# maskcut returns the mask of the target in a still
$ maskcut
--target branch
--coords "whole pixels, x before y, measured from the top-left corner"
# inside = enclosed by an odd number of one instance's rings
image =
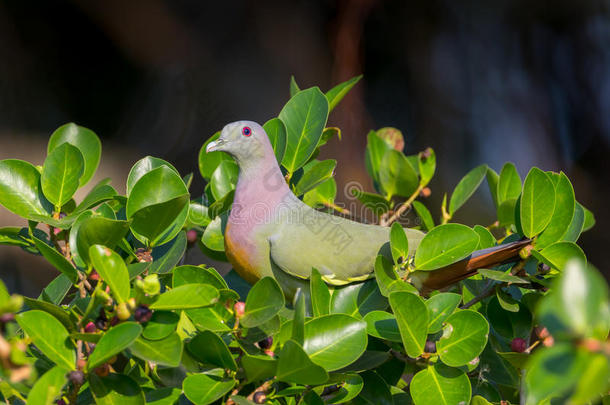
[[[403,203],[402,203],[389,219],[382,218],[380,222],[380,226],[389,226],[395,221],[410,207],[412,203],[419,195],[423,187],[419,185],[412,195]]]

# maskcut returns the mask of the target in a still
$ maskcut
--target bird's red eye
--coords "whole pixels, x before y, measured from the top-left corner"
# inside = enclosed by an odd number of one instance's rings
[[[242,128],[242,135],[246,136],[247,137],[251,136],[252,132],[250,127],[245,126],[245,127]]]

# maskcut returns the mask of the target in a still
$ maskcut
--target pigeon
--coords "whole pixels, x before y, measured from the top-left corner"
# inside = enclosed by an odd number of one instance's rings
[[[277,162],[273,148],[265,131],[259,124],[251,121],[238,121],[225,125],[218,139],[207,145],[206,152],[223,151],[232,156],[239,168],[233,203],[226,225],[224,239],[226,256],[239,276],[252,284],[264,277],[274,277],[288,299],[293,298],[298,289],[309,293],[309,279],[313,268],[318,269],[323,281],[332,288],[360,282],[373,278],[376,258],[380,253],[391,260],[391,253],[389,247],[390,227],[362,223],[314,209],[306,204],[292,192]],[[519,241],[475,252],[465,259],[439,270],[416,272],[410,281],[421,290],[440,289],[475,274],[477,269],[489,267],[513,259],[528,241]],[[425,234],[417,229],[404,228],[408,239],[409,255],[414,253]]]

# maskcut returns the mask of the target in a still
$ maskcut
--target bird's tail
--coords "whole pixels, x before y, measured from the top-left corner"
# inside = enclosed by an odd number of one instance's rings
[[[502,264],[518,260],[519,256],[519,252],[522,248],[531,243],[530,238],[489,248],[476,251],[466,258],[441,269],[430,271],[415,272],[413,281],[422,291],[428,291],[441,289],[476,274],[478,269],[490,268]]]

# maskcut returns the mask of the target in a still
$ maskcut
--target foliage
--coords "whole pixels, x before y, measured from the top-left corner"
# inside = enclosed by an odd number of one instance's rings
[[[191,175],[183,176],[167,161],[149,156],[137,162],[129,174],[126,195],[121,195],[104,179],[77,203],[73,194],[91,179],[101,158],[101,144],[94,132],[71,123],[56,130],[49,141],[48,156],[41,167],[20,160],[0,160],[0,204],[25,220],[23,227],[0,228],[0,244],[15,246],[45,257],[60,273],[35,299],[10,294],[0,283],[0,397],[9,403],[132,404],[236,403],[305,404],[407,404],[520,403],[598,403],[608,391],[610,345],[607,340],[610,323],[607,284],[576,243],[580,234],[594,225],[593,215],[575,199],[573,188],[565,174],[532,169],[523,181],[512,163],[506,163],[499,175],[486,165],[474,167],[442,202],[438,226],[424,201],[437,166],[433,149],[405,156],[403,134],[391,127],[369,132],[365,158],[366,168],[373,181],[375,192],[354,191],[354,195],[381,225],[391,226],[391,262],[381,255],[376,259],[375,279],[335,289],[328,288],[317,269],[312,270],[308,302],[302,293],[288,303],[274,278],[262,278],[251,288],[232,271],[223,278],[213,267],[183,265],[185,250],[197,247],[214,260],[225,260],[223,234],[234,191],[238,166],[223,152],[205,153],[205,144],[198,160],[202,177],[208,182],[203,195],[194,199],[188,192]],[[317,161],[318,150],[333,137],[341,138],[340,129],[326,127],[328,114],[361,77],[357,77],[324,93],[316,87],[301,90],[292,77],[288,104],[264,125],[291,188],[308,204],[327,211],[348,212],[336,204],[335,160]],[[417,290],[430,272],[470,256],[474,251],[526,238],[531,239],[518,260],[492,268],[438,291]],[[454,224],[453,217],[486,180],[498,217],[490,226]],[[429,231],[414,254],[410,254],[409,242],[397,221],[415,215],[419,228]]]

